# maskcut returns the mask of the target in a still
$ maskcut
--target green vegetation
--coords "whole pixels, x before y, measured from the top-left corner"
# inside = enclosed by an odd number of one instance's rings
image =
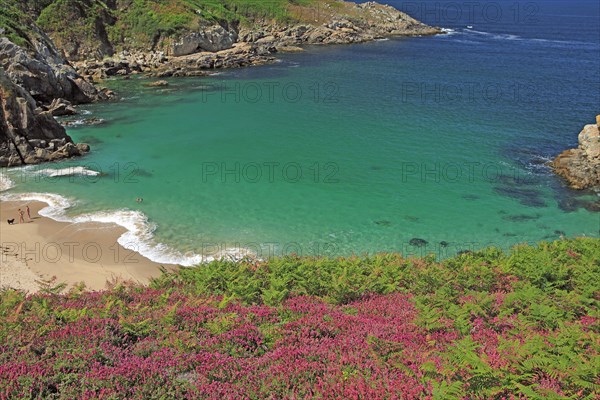
[[[111,0],[0,0],[0,28],[4,28],[10,39],[24,45],[33,33],[30,26],[33,21],[52,37],[59,46],[71,51],[85,53],[102,48],[138,48],[147,50],[159,47],[161,42],[185,31],[198,29],[206,25],[218,24],[227,27],[271,21],[285,22],[295,19],[290,7],[307,6],[319,2],[328,2],[332,0]]]
[[[153,283],[154,288],[165,288],[175,282],[196,293],[220,295],[237,299],[247,304],[263,304],[274,305],[291,296],[304,295],[317,296],[333,304],[345,304],[369,293],[385,294],[398,291],[431,300],[438,297],[448,304],[459,296],[482,292],[488,293],[500,289],[499,278],[511,277],[521,282],[517,287],[519,293],[535,294],[538,306],[550,293],[554,303],[579,310],[578,314],[591,311],[590,307],[599,305],[592,295],[600,289],[600,248],[598,239],[579,239],[575,241],[559,241],[551,243],[541,243],[538,247],[522,246],[515,247],[510,255],[495,248],[465,254],[437,263],[432,257],[405,259],[398,254],[384,254],[366,257],[326,258],[289,257],[273,259],[266,263],[251,263],[241,264],[225,261],[216,261],[204,266],[183,269],[177,273],[165,274]]]
[[[492,248],[438,262],[431,258],[404,259],[396,254],[331,259],[289,257],[267,261],[217,262],[162,275],[147,287],[119,284],[104,292],[87,293],[79,286],[65,295],[57,294],[63,287],[47,285],[41,293],[30,297],[12,290],[0,291],[0,398],[209,398],[213,399],[280,398],[526,399],[597,399],[600,395],[600,239],[583,238],[515,247],[509,254]]]
[[[0,0],[0,29],[4,29],[4,33],[10,40],[19,45],[26,45],[29,30],[28,23],[28,17],[17,5],[17,1],[13,0]]]

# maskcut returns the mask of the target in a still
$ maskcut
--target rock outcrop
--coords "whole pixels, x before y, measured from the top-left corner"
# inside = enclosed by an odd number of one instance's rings
[[[19,46],[12,42],[6,37],[0,37],[0,66],[3,67],[10,79],[16,84],[27,90],[36,101],[47,104],[58,98],[64,99],[74,104],[88,103],[94,101],[108,98],[102,91],[98,91],[94,85],[87,81],[65,60],[49,38],[40,31],[36,37],[30,39],[30,49]]]
[[[318,10],[299,6],[294,12],[298,17],[294,23],[277,23],[271,20],[247,25],[241,28],[237,25],[224,27],[218,25],[201,27],[196,31],[183,33],[168,45],[163,45],[162,50],[146,52],[131,50],[125,50],[101,61],[85,61],[74,63],[78,72],[89,80],[98,82],[107,77],[142,73],[157,78],[203,75],[214,69],[243,67],[253,65],[260,65],[275,61],[273,54],[279,52],[301,51],[300,45],[359,43],[392,36],[409,36],[430,35],[442,33],[440,29],[428,26],[397,10],[393,7],[372,2],[361,4],[340,1],[333,7]]]
[[[570,187],[574,189],[600,188],[600,114],[596,118],[596,124],[586,125],[580,133],[578,137],[579,146],[574,149],[570,149],[565,151],[556,157],[551,164],[554,172],[566,179]]]
[[[229,31],[219,25],[215,25],[197,32],[191,32],[184,35],[177,41],[173,44],[171,54],[174,56],[182,56],[204,51],[215,52],[231,48],[238,38],[237,32],[233,30]]]
[[[306,44],[344,44],[364,42],[391,36],[410,36],[431,35],[443,33],[440,29],[426,25],[393,7],[372,2],[357,4],[350,2],[340,2],[337,6],[318,10],[315,21],[305,18],[302,23],[287,25],[280,25],[266,24],[260,28],[253,27],[240,30],[240,41],[256,43],[276,48]]]
[[[25,89],[13,83],[4,69],[0,67],[0,167],[15,166],[27,164],[35,164],[46,161],[53,161],[80,155],[89,150],[89,147],[75,145],[66,133],[64,128],[53,118],[51,111],[44,111],[36,106],[36,102]]]
[[[73,64],[80,74],[95,82],[99,82],[108,77],[115,76],[123,76],[139,74],[157,78],[176,77],[202,76],[210,74],[210,70],[225,68],[235,68],[256,65],[260,65],[275,61],[275,59],[271,54],[276,49],[268,49],[266,46],[254,43],[234,43],[231,48],[215,52],[198,52],[184,56],[170,57],[161,52],[154,52],[146,53],[125,51],[115,55],[110,60],[77,62]]]

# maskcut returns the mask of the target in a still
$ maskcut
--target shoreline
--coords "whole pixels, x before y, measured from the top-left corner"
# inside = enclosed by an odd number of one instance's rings
[[[10,287],[33,293],[49,282],[53,285],[67,283],[67,289],[84,282],[86,290],[96,291],[105,289],[108,283],[130,281],[145,284],[152,278],[160,276],[162,267],[171,271],[181,268],[177,265],[154,262],[135,251],[126,248],[118,243],[118,239],[128,231],[115,223],[93,222],[61,222],[39,213],[50,205],[40,201],[30,200],[9,201],[0,199],[0,288]],[[26,205],[30,205],[31,219],[25,214],[25,223],[18,224],[18,208],[24,209]],[[15,218],[15,225],[9,225],[6,220]]]

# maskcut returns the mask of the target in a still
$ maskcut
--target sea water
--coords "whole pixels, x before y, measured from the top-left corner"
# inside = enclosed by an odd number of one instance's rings
[[[393,251],[419,255],[430,253],[442,257],[491,245],[508,248],[514,244],[586,235],[599,237],[600,214],[587,209],[599,197],[592,191],[571,191],[545,164],[564,149],[577,146],[577,133],[600,112],[600,15],[598,1],[567,1],[452,3],[435,1],[389,2],[424,21],[444,28],[447,34],[432,37],[396,38],[355,45],[308,47],[304,53],[278,55],[279,62],[265,66],[223,71],[211,77],[169,79],[169,87],[147,88],[148,79],[113,80],[105,82],[121,96],[118,101],[82,106],[68,131],[75,141],[91,143],[92,152],[83,158],[42,166],[4,170],[1,181],[5,199],[42,199],[53,205],[44,212],[57,220],[114,222],[129,229],[119,242],[159,262],[176,262],[189,265],[223,255],[249,251],[262,257],[294,253],[304,255],[345,255]],[[101,119],[99,125],[76,124],[87,118]]]

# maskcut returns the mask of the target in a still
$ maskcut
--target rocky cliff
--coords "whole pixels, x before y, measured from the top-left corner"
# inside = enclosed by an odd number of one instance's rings
[[[440,33],[438,29],[433,29],[388,6],[384,6],[371,2],[360,4],[338,0],[271,0],[267,1],[245,0],[112,0],[101,2],[94,0],[2,0],[13,4],[14,8],[30,16],[52,39],[71,61],[100,60],[123,51],[134,52],[161,52],[168,56],[176,57],[202,52],[216,52],[231,48],[234,43],[273,39],[290,43],[352,43],[396,34],[403,35],[414,35]],[[18,30],[12,30],[18,35]]]
[[[108,98],[107,94],[83,78],[69,63],[47,35],[32,23],[22,37],[13,37],[13,41],[20,39],[21,45],[16,44],[4,35],[0,35],[0,167],[34,164],[77,156],[89,151],[89,145],[75,145],[60,124],[52,117],[76,113],[71,104],[80,104]]]
[[[289,16],[285,20],[256,18],[211,25],[207,20],[194,30],[184,30],[167,38],[163,37],[151,50],[141,51],[132,46],[110,57],[99,60],[88,60],[74,63],[79,72],[89,80],[100,81],[108,76],[141,73],[158,77],[181,76],[196,76],[213,69],[240,67],[267,63],[274,60],[273,53],[289,51],[303,51],[297,46],[308,45],[358,43],[393,36],[411,36],[430,35],[442,33],[441,29],[428,26],[389,6],[371,2],[360,4],[334,0],[313,0],[299,5],[291,2],[287,10]]]
[[[27,90],[36,101],[42,104],[49,104],[55,99],[61,98],[76,104],[87,103],[106,97],[100,92],[92,84],[84,80],[64,58],[61,53],[44,33],[38,31],[37,35],[29,38],[29,46],[25,47],[19,46],[12,42],[6,37],[0,37],[0,66],[4,68],[9,78],[16,84]]]
[[[95,0],[0,0],[8,11],[0,14],[0,30],[5,29],[7,35],[0,44],[0,61],[13,81],[28,90],[36,100],[47,103],[59,97],[75,104],[103,98],[87,81],[100,81],[108,76],[147,73],[157,77],[199,75],[202,70],[245,66],[273,61],[271,54],[280,51],[298,50],[296,46],[307,44],[339,44],[363,42],[394,35],[428,35],[442,33],[439,29],[430,27],[391,7],[371,2],[360,4],[339,0],[275,0],[267,1],[243,0],[111,0],[102,2]],[[76,63],[77,70],[73,69],[67,60]]]
[[[12,82],[7,73],[0,66],[0,167],[15,166],[27,164],[35,164],[45,161],[52,161],[79,155],[89,151],[89,146],[83,144],[75,145],[66,133],[64,128],[54,119],[50,111],[44,111],[36,106],[36,102],[26,90]]]
[[[431,27],[422,23],[390,6],[371,2],[357,4],[350,2],[337,1],[333,6],[326,3],[318,10],[308,7],[298,7],[292,9],[300,16],[297,23],[275,24],[265,24],[257,26],[244,27],[240,32],[240,40],[244,42],[251,42],[267,44],[277,47],[307,44],[343,44],[363,42],[391,36],[407,36],[430,35],[442,33],[439,28]]]
[[[575,189],[600,188],[600,114],[596,118],[596,124],[587,124],[579,134],[578,138],[579,146],[574,149],[570,149],[565,151],[556,157],[551,164],[555,172],[566,179],[570,187]]]

